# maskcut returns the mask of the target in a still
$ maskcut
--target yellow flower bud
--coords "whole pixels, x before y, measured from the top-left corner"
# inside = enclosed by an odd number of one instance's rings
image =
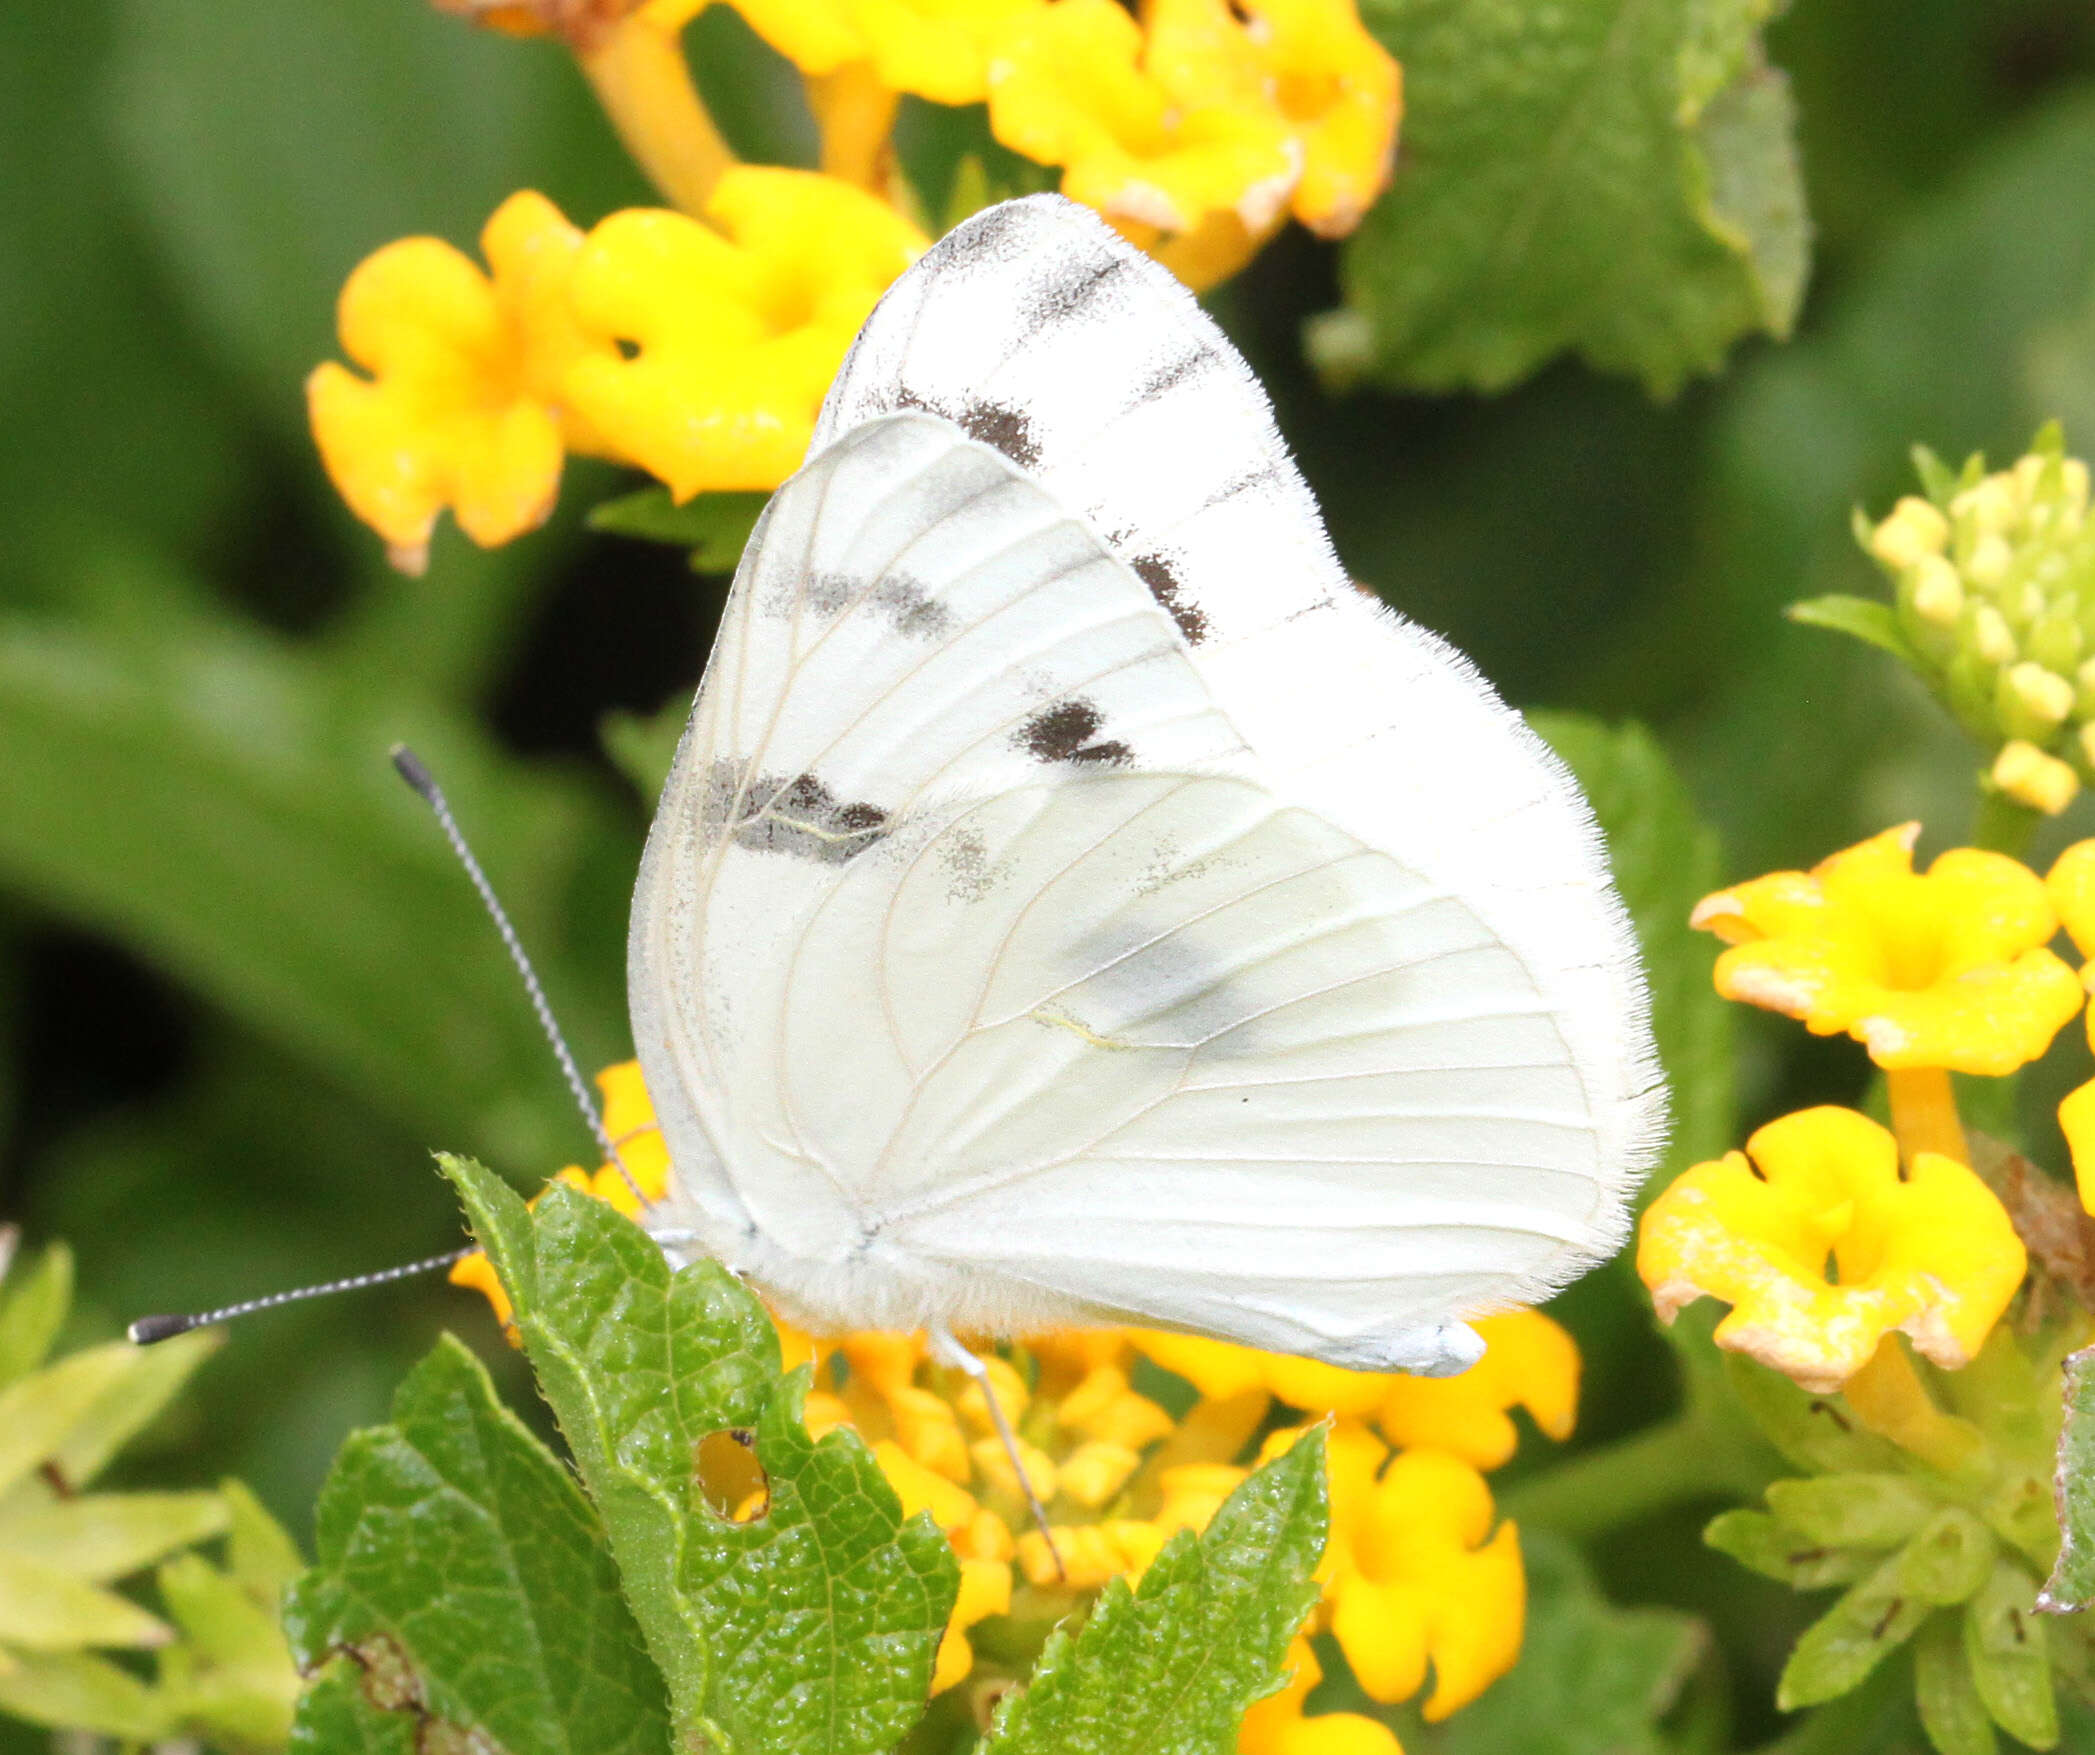
[[[1014,1498],[1021,1496],[1019,1479],[1000,1437],[988,1437],[975,1441],[969,1448],[978,1476],[996,1490]],[[1033,1495],[1044,1505],[1057,1495],[1058,1470],[1055,1461],[1044,1452],[1022,1439],[1017,1440],[1018,1453]]]
[[[1965,600],[1961,578],[1956,568],[1940,554],[1929,553],[1919,557],[1913,568],[1912,601],[1915,613],[1929,623],[1946,628],[1954,627],[1962,612]]]
[[[1096,1509],[1115,1497],[1142,1461],[1139,1451],[1105,1440],[1090,1440],[1078,1446],[1059,1466],[1058,1479],[1063,1496],[1087,1509]]]
[[[1988,532],[1978,540],[1964,566],[1965,575],[1982,586],[1991,587],[1999,584],[2006,576],[2013,563],[2013,550],[2002,535]]]
[[[2022,740],[2013,740],[2001,747],[1989,775],[1994,786],[2016,801],[2049,816],[2057,816],[2070,805],[2080,789],[2080,780],[2071,765]]]
[[[1878,524],[1870,540],[1871,551],[1885,564],[1902,571],[1918,562],[1924,555],[1941,553],[1949,536],[1949,522],[1931,502],[1915,496],[1902,497],[1890,514]]]
[[[2014,662],[2018,654],[2017,644],[2007,622],[1998,609],[1989,604],[1978,607],[1973,622],[1972,643],[1979,656],[1991,665],[2004,666]]]
[[[2021,710],[2037,723],[2053,726],[2063,722],[2071,712],[2074,700],[2074,687],[2066,679],[2032,661],[2014,664],[2005,674],[2005,683]]]

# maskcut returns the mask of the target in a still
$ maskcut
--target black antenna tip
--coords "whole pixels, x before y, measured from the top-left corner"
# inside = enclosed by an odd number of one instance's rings
[[[190,1331],[200,1325],[199,1319],[191,1315],[175,1314],[162,1314],[143,1317],[130,1324],[127,1330],[128,1339],[136,1346],[147,1346]]]
[[[433,776],[415,753],[403,743],[394,745],[389,753],[392,763],[403,780],[428,803],[434,805],[440,797],[439,790]]]

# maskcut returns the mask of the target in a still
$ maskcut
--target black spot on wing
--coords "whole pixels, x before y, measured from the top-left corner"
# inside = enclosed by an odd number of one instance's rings
[[[709,771],[701,818],[709,837],[728,836],[739,846],[755,851],[781,853],[826,864],[843,864],[870,848],[888,832],[888,812],[868,802],[843,802],[814,774],[745,776],[733,761],[716,759]]]
[[[1016,741],[1035,759],[1048,764],[1063,762],[1081,765],[1122,765],[1134,759],[1130,746],[1119,740],[1097,740],[1103,721],[1096,707],[1086,699],[1076,698],[1044,708],[1030,717],[1021,727]]]
[[[1024,469],[1037,463],[1040,453],[1030,419],[1021,411],[994,402],[985,401],[966,405],[956,418],[956,422],[969,437],[994,448]]]
[[[1150,554],[1132,559],[1130,566],[1147,587],[1155,600],[1170,615],[1189,644],[1201,644],[1210,629],[1207,616],[1187,595],[1169,560],[1160,554]]]
[[[933,403],[904,385],[896,392],[893,408],[931,413],[954,423],[970,438],[994,449],[1022,468],[1032,468],[1041,453],[1030,420],[1022,411],[987,399],[954,407]]]
[[[951,610],[932,596],[922,582],[905,574],[886,575],[869,585],[861,578],[843,573],[823,573],[810,577],[803,590],[808,607],[819,616],[832,619],[862,604],[884,615],[900,634],[933,641],[948,632],[953,621]]]
[[[1134,402],[1138,405],[1167,394],[1216,362],[1219,356],[1209,347],[1199,346],[1156,370],[1138,389]]]

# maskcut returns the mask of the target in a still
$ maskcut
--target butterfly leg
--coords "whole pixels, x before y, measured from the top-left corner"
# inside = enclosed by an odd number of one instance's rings
[[[982,1392],[996,1432],[1009,1459],[1033,1519],[1055,1564],[1058,1580],[1066,1581],[1067,1573],[1052,1535],[1045,1511],[1026,1472],[1018,1444],[994,1390],[986,1363],[957,1340],[942,1324],[931,1324],[927,1334],[932,1352],[942,1363],[966,1373]]]

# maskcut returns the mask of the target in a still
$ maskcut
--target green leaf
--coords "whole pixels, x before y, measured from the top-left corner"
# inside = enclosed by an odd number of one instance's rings
[[[935,1652],[958,1586],[952,1551],[926,1515],[903,1522],[897,1500],[859,1436],[842,1429],[811,1442],[799,1421],[808,1372],[780,1377],[775,1329],[753,1295],[716,1263],[702,1260],[672,1276],[657,1244],[609,1207],[555,1184],[531,1209],[476,1164],[440,1157],[514,1304],[520,1337],[601,1515],[635,1618],[668,1685],[680,1741],[708,1738],[737,1754],[866,1755],[891,1748],[922,1712]],[[768,1507],[746,1523],[716,1515],[693,1486],[698,1445],[722,1431],[749,1434],[768,1485]]]
[[[2036,1619],[2034,1578],[2013,1562],[2002,1561],[1965,1608],[1964,1649],[1975,1687],[1996,1723],[2011,1735],[2038,1749],[2050,1748],[2058,1739],[2057,1705],[2043,1624]]]
[[[1888,1548],[1904,1543],[1922,1530],[1939,1505],[1908,1475],[1881,1473],[1838,1473],[1771,1483],[1765,1494],[1770,1508],[1786,1528],[1812,1544]]]
[[[406,1701],[382,1705],[372,1699],[367,1673],[356,1659],[346,1659],[329,1667],[300,1699],[289,1742],[290,1755],[423,1755],[422,1732],[429,1721],[414,1712],[400,1709]]]
[[[1922,1723],[1938,1755],[1993,1755],[1998,1747],[1991,1718],[1974,1684],[1956,1619],[1939,1615],[1928,1622],[1915,1642],[1915,1693]]]
[[[98,1494],[62,1499],[11,1498],[0,1512],[0,1551],[93,1583],[110,1583],[148,1566],[177,1549],[224,1532],[229,1522],[228,1504],[219,1494],[207,1492]]]
[[[163,1566],[157,1576],[162,1599],[185,1640],[162,1656],[163,1685],[184,1721],[221,1746],[281,1750],[291,1731],[301,1681],[278,1617],[276,1596],[257,1596],[232,1574],[220,1571],[196,1554],[185,1554]]]
[[[1731,1008],[1714,991],[1711,973],[1718,947],[1709,935],[1689,928],[1689,915],[1696,901],[1720,884],[1720,853],[1715,834],[1703,823],[1671,762],[1646,729],[1633,723],[1614,728],[1580,715],[1536,712],[1527,718],[1577,776],[1606,835],[1610,863],[1642,945],[1651,989],[1653,1027],[1671,1096],[1672,1126],[1668,1165],[1680,1166],[1721,1155],[1733,1142],[1734,1110]],[[1664,1176],[1654,1176],[1647,1192],[1663,1186]]]
[[[337,1458],[316,1508],[318,1567],[292,1589],[285,1624],[303,1668],[377,1645],[398,1653],[412,1681],[412,1697],[435,1716],[481,1733],[509,1755],[659,1755],[668,1737],[660,1683],[641,1651],[595,1512],[565,1469],[496,1399],[483,1367],[447,1335],[401,1384],[390,1425],[351,1435]]]
[[[1440,1728],[1406,1729],[1403,1743],[1409,1755],[1667,1755],[1672,1746],[1658,1731],[1658,1721],[1674,1708],[1709,1643],[1704,1624],[1675,1610],[1647,1607],[1616,1609],[1597,1590],[1573,1547],[1553,1537],[1523,1528],[1522,1545],[1528,1576],[1529,1603],[1521,1655],[1513,1670]]]
[[[1872,1569],[1876,1557],[1862,1550],[1831,1548],[1805,1538],[1768,1513],[1739,1509],[1719,1514],[1703,1531],[1704,1543],[1757,1572],[1801,1591],[1851,1583]]]
[[[0,1302],[0,1390],[5,1388],[42,1364],[70,1308],[73,1280],[73,1256],[63,1244],[55,1243],[41,1252],[33,1264],[11,1266],[6,1272],[4,1302]]]
[[[1001,1705],[982,1755],[1233,1755],[1246,1708],[1279,1687],[1287,1645],[1319,1593],[1311,1577],[1323,1550],[1327,1524],[1325,1441],[1320,1427],[1240,1484],[1199,1537],[1183,1530],[1167,1544],[1133,1590],[1116,1578],[1101,1592],[1081,1632],[1052,1634],[1028,1685]]]
[[[1993,1570],[1998,1550],[1994,1537],[1975,1516],[1957,1507],[1945,1507],[1936,1513],[1900,1554],[1899,1582],[1904,1594],[1918,1601],[1945,1607],[1963,1602],[1979,1591]]]
[[[0,1667],[0,1712],[55,1729],[88,1732],[133,1743],[155,1742],[173,1730],[169,1708],[156,1691],[107,1660],[85,1653],[42,1653],[21,1651],[9,1653],[10,1663]]]
[[[56,1653],[88,1647],[151,1647],[165,1644],[171,1633],[164,1623],[122,1597],[43,1564],[0,1551],[0,1646]]]
[[[1905,1593],[1901,1556],[1894,1556],[1857,1584],[1800,1637],[1783,1670],[1777,1689],[1777,1706],[1785,1712],[1842,1696],[1861,1684],[1884,1658],[1911,1637],[1935,1609]]]
[[[1784,1376],[1735,1352],[1723,1355],[1724,1370],[1731,1389],[1759,1429],[1795,1468],[1814,1472],[1896,1473],[1902,1455],[1890,1442],[1858,1427],[1836,1398],[1811,1394]]]
[[[158,1417],[197,1369],[223,1345],[224,1331],[199,1330],[141,1349],[126,1343],[111,1343],[121,1357],[122,1369],[79,1417],[49,1460],[67,1486],[76,1489],[93,1480],[119,1451]]]
[[[228,1510],[230,1525],[228,1549],[229,1570],[234,1579],[257,1600],[270,1605],[279,1604],[284,1592],[307,1568],[304,1560],[289,1533],[271,1516],[249,1488],[237,1480],[226,1479],[218,1490]]]
[[[1345,248],[1341,268],[1350,322],[1336,332],[1344,351],[1394,388],[1502,390],[1566,351],[1669,395],[1690,375],[1715,370],[1734,340],[1754,330],[1787,335],[1807,276],[1808,234],[1785,80],[1764,63],[1757,30],[1772,9],[1767,0],[1563,0],[1368,0],[1362,18],[1405,67],[1404,155],[1393,186]]]
[[[558,1162],[574,1124],[513,970],[425,807],[398,781],[385,756],[393,741],[411,740],[446,784],[588,1064],[611,1058],[610,1019],[622,1018],[613,957],[586,967],[562,950],[559,908],[583,858],[627,857],[600,801],[507,763],[463,718],[416,699],[389,696],[284,644],[224,628],[132,643],[20,620],[0,622],[0,878],[19,893],[131,944],[274,1042],[287,1046],[392,1115],[429,1131],[479,1140],[517,1164]]]
[[[1895,610],[1889,604],[1852,595],[1835,593],[1791,604],[1785,612],[1790,620],[1799,624],[1841,632],[1891,654],[1910,667],[1921,662],[1901,631]]]
[[[599,724],[599,734],[605,753],[651,808],[661,794],[692,710],[691,703],[679,695],[656,713],[646,716],[620,711],[609,712]]]
[[[53,1460],[111,1390],[126,1383],[141,1354],[127,1343],[116,1342],[75,1353],[0,1392],[0,1493],[43,1464]],[[84,1477],[66,1475],[68,1486],[80,1486]]]
[[[2064,1417],[2058,1441],[2054,1495],[2060,1522],[2060,1548],[2056,1563],[2035,1603],[2038,1610],[2048,1613],[2074,1612],[2095,1603],[2095,1346],[2070,1355],[2063,1364]]]
[[[757,492],[703,493],[679,505],[663,486],[651,486],[595,506],[586,520],[592,530],[687,548],[692,570],[703,573],[732,573],[770,496]]]

